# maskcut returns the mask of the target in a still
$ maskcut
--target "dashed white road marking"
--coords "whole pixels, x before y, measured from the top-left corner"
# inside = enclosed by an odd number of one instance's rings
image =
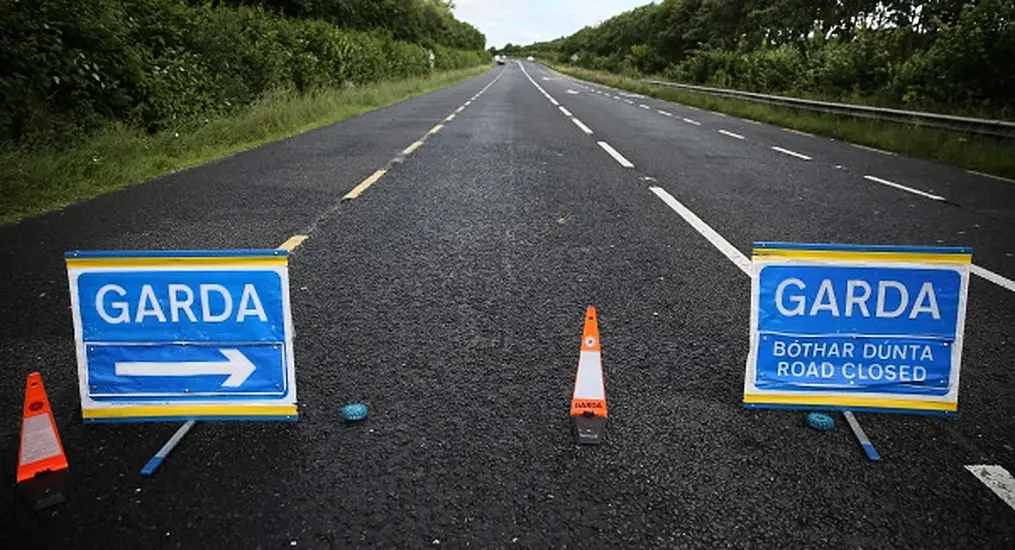
[[[548,96],[549,97],[549,101],[555,106],[559,106],[560,105],[558,101],[553,98]]]
[[[598,144],[602,148],[622,166],[626,168],[632,168],[635,166],[605,141],[599,141]]]
[[[612,96],[612,97],[617,100],[621,100],[623,98],[619,97],[621,96],[616,95]]]
[[[1015,479],[1004,467],[997,465],[968,465],[964,467],[990,489],[1010,507],[1015,511]]]
[[[674,116],[673,115],[673,114],[664,110],[657,110],[658,113],[665,116],[670,117]]]
[[[741,135],[721,129],[717,131],[721,134],[741,140],[745,140],[745,137]]]
[[[461,113],[465,108],[464,104],[463,106],[458,107],[455,111],[455,113]]]
[[[773,145],[772,149],[778,152],[808,161],[812,160],[812,158],[806,155],[793,151],[779,147]]]
[[[713,111],[713,115],[714,114],[721,117],[728,117],[728,115],[726,113],[718,112]]]
[[[751,261],[724,238],[665,190],[659,187],[650,187],[650,190],[679,215],[748,276],[751,276]]]
[[[687,118],[682,118],[682,121],[696,126],[701,126],[701,123],[697,121]]]
[[[564,115],[569,117],[573,116],[571,112],[569,112],[566,108],[562,106],[558,106],[558,108]]]
[[[974,264],[971,267],[971,272],[976,275],[1012,292],[1015,292],[1015,281]]]
[[[628,104],[634,104],[634,102],[628,99],[623,100]]]
[[[453,120],[456,116],[456,115],[457,114],[453,113],[449,115],[444,119],[445,122],[449,122]]]
[[[864,178],[870,181],[902,190],[936,201],[945,201],[944,197],[919,190],[900,184],[870,175],[865,175]]]
[[[651,108],[648,105],[644,104],[640,104],[639,107],[647,110]]]
[[[589,135],[592,135],[593,133],[592,129],[587,126],[581,121],[577,118],[573,117],[571,119],[573,123],[577,126],[584,132]]]

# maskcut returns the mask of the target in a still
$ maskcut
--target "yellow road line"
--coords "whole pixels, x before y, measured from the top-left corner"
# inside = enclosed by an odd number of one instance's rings
[[[403,155],[408,155],[423,145],[423,141],[416,141],[402,151]]]
[[[375,172],[354,188],[349,193],[343,197],[343,200],[348,200],[355,199],[368,188],[382,178],[385,174],[386,170],[382,169]]]
[[[306,235],[301,235],[297,234],[299,235],[294,235],[281,244],[278,248],[284,249],[291,252],[299,246],[306,240],[310,237]]]

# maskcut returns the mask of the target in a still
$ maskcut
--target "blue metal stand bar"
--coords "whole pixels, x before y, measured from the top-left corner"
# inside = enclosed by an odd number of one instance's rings
[[[843,414],[864,451],[870,461],[880,461],[880,457],[873,445],[851,411],[844,411]]]
[[[148,462],[141,471],[141,476],[151,476],[179,443],[182,439],[197,422],[193,420],[189,420],[182,425],[176,432]]]

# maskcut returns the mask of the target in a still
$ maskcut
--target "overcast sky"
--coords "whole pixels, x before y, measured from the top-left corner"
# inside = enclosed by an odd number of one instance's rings
[[[501,47],[510,42],[517,45],[553,39],[569,35],[587,25],[593,25],[636,6],[648,4],[652,0],[456,0],[454,13],[457,18],[473,25],[487,36],[487,46]]]

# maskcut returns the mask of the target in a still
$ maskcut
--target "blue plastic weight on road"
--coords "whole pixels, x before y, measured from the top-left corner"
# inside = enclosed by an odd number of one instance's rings
[[[807,422],[809,426],[817,430],[824,432],[831,431],[834,427],[834,420],[828,415],[820,413],[810,413],[807,417]]]
[[[368,414],[368,410],[366,405],[361,403],[355,403],[343,407],[341,413],[344,420],[349,421],[360,421],[366,419]]]

